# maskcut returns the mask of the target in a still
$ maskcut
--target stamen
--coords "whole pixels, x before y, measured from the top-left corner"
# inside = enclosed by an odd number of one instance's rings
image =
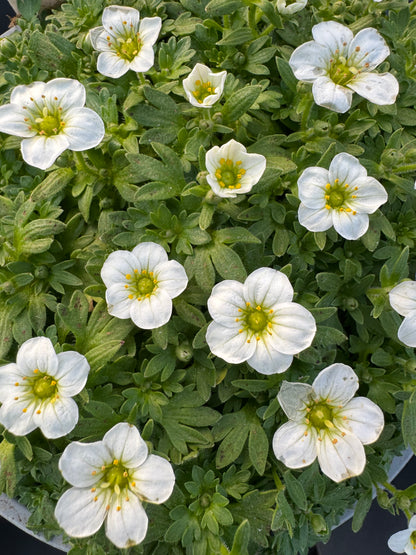
[[[126,279],[130,280],[131,278],[131,274],[127,274],[125,275]]]
[[[117,506],[116,510],[119,511],[121,510],[121,506]]]
[[[333,444],[336,444],[338,441],[335,437],[332,441]]]
[[[35,374],[39,372],[39,369],[37,368],[36,367],[33,371]]]
[[[27,408],[25,408],[21,410],[23,411],[21,412],[26,413],[27,412]]]

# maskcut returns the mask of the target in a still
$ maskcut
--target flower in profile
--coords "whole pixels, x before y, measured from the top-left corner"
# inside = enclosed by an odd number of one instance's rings
[[[390,303],[393,309],[401,315],[405,317],[398,331],[398,338],[406,345],[412,347],[416,347],[416,281],[405,281],[397,285],[390,291],[389,296]]]
[[[168,461],[159,456],[148,454],[148,449],[137,428],[127,423],[118,423],[104,435],[103,440],[92,443],[73,442],[66,447],[59,461],[59,468],[65,480],[73,486],[60,497],[55,509],[55,516],[59,524],[70,537],[85,537],[93,534],[105,523],[107,537],[120,549],[134,546],[143,540],[147,532],[148,518],[141,502],[160,504],[169,498],[174,487],[175,479],[172,467]]]
[[[198,107],[209,108],[219,100],[223,93],[224,85],[227,73],[226,71],[217,72],[217,73],[211,71],[208,67],[201,63],[197,63],[192,71],[187,78],[183,80],[183,87],[190,103],[193,105]]]
[[[337,22],[327,21],[315,25],[312,29],[313,40],[300,45],[292,54],[289,63],[296,77],[304,82],[313,83],[312,91],[315,102],[319,105],[344,114],[351,106],[352,96],[354,91],[371,102],[380,105],[387,105],[394,104],[399,90],[398,80],[391,73],[379,73],[372,71],[385,60],[391,52],[382,36],[373,28],[366,28],[359,31],[355,37],[349,28]]]
[[[259,268],[250,274],[244,283],[232,280],[226,280],[215,285],[208,300],[208,309],[214,321],[208,325],[206,340],[213,354],[231,363],[236,364],[246,361],[249,365],[262,374],[271,374],[283,372],[290,366],[294,355],[310,346],[316,331],[315,321],[311,313],[301,305],[291,302],[293,297],[293,289],[286,275],[279,271],[271,268]]]
[[[97,146],[103,138],[105,133],[103,121],[93,110],[84,107],[86,96],[85,87],[78,80],[63,78],[56,78],[46,83],[40,82],[35,82],[29,85],[19,85],[12,90],[10,103],[0,107],[0,131],[23,138],[21,145],[21,150],[24,161],[29,164],[43,170],[49,168],[60,154],[67,149],[75,151],[83,151]]]
[[[276,6],[279,13],[283,15],[291,15],[303,9],[307,4],[308,0],[277,0]]]
[[[263,155],[247,153],[246,148],[232,138],[230,141],[220,147],[215,146],[207,152],[205,161],[208,174],[206,178],[212,190],[217,196],[227,198],[233,198],[240,194],[249,192],[252,188],[260,179],[266,168],[266,159]]]
[[[335,363],[321,371],[312,384],[283,382],[277,398],[289,421],[281,426],[275,433],[273,439],[273,448],[276,458],[283,462],[288,468],[301,468],[309,465],[317,458],[323,473],[336,482],[361,474],[366,464],[366,458],[363,445],[371,444],[377,440],[384,426],[384,418],[381,409],[370,400],[364,397],[353,397],[359,386],[358,378],[352,368],[344,364]]]
[[[154,242],[143,242],[134,248],[132,252],[121,250],[111,253],[104,263],[101,272],[101,277],[107,288],[106,297],[109,314],[121,319],[131,318],[135,325],[141,328],[148,329],[158,328],[170,320],[172,309],[172,298],[176,297],[183,292],[187,285],[188,279],[183,266],[176,261],[170,261],[164,248]]]
[[[372,214],[389,199],[385,188],[374,178],[369,176],[366,170],[355,157],[346,153],[340,153],[333,158],[328,170],[320,167],[310,167],[304,170],[298,181],[298,195],[301,202],[298,212],[299,223],[311,231],[325,231],[333,226],[342,237],[352,240],[360,237],[367,231],[369,224],[368,214]]]
[[[2,404],[0,411],[0,422],[7,430],[15,435],[22,436],[27,434],[39,427],[45,437],[52,439],[66,435],[74,428],[78,421],[78,407],[72,397],[80,392],[84,387],[86,383],[90,367],[85,357],[77,352],[73,351],[68,351],[56,354],[51,341],[45,337],[35,337],[24,342],[19,349],[17,354],[16,363],[11,363],[0,367],[0,400]]]
[[[406,553],[406,555],[414,555],[416,552],[416,514],[410,519],[408,528],[400,531],[394,534],[389,538],[388,542],[388,546],[393,552],[398,553]]]
[[[102,19],[102,26],[91,29],[89,35],[93,48],[100,52],[97,62],[97,71],[108,77],[115,78],[122,77],[129,69],[138,72],[144,72],[150,69],[154,63],[154,55],[153,46],[159,35],[162,21],[159,17],[144,18],[140,20],[140,12],[134,8],[115,5],[104,8]]]

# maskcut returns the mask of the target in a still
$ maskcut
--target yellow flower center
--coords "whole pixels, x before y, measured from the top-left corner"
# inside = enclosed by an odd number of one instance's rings
[[[356,212],[350,208],[349,203],[355,199],[357,195],[355,194],[357,187],[352,188],[347,184],[340,184],[339,179],[335,179],[333,184],[327,183],[325,187],[325,208],[329,210],[333,209],[341,212],[345,211],[355,216]]]
[[[237,161],[234,165],[234,162],[230,159],[225,160],[223,157],[220,161],[220,167],[216,169],[215,175],[221,188],[225,188],[232,189],[237,189],[241,188],[241,180],[242,176],[246,173],[245,169],[241,167],[242,161]]]
[[[411,535],[410,536],[410,541],[414,550],[416,550],[416,531],[413,531]]]
[[[35,130],[39,135],[43,135],[49,137],[59,134],[65,126],[65,122],[62,119],[62,108],[57,105],[53,106],[46,106],[44,100],[35,100],[31,98],[33,105],[26,108],[28,117],[25,118],[25,122],[27,122],[29,130]],[[56,102],[59,99],[55,98]]]
[[[307,419],[314,428],[318,430],[334,428],[334,426],[332,422],[333,418],[333,412],[331,407],[326,403],[321,401],[310,406]]]
[[[51,398],[56,395],[57,387],[57,383],[55,379],[51,376],[47,374],[43,374],[33,379],[32,380],[32,389],[35,396],[41,399]]]
[[[368,52],[362,52],[359,46],[357,46],[354,52],[347,58],[339,53],[337,49],[334,58],[330,58],[330,64],[328,68],[328,74],[333,82],[341,86],[345,86],[353,80],[355,76],[368,68],[369,64],[365,62],[365,58],[368,56]],[[346,47],[348,43],[344,43],[343,46]]]
[[[127,281],[125,287],[129,292],[128,297],[131,299],[137,298],[140,302],[144,298],[148,297],[157,289],[158,285],[158,281],[154,277],[153,272],[149,272],[145,270],[139,273],[136,268],[132,274],[126,274],[125,277]]]
[[[103,477],[104,482],[101,487],[110,487],[116,491],[116,493],[128,487],[129,483],[129,478],[128,471],[120,464],[118,460],[114,460],[110,466],[105,469]]]
[[[239,322],[240,329],[238,331],[241,333],[246,332],[248,336],[247,342],[250,343],[250,342],[254,336],[255,340],[259,341],[265,333],[271,334],[273,310],[260,306],[253,307],[250,302],[247,302],[245,308],[238,309],[239,313],[242,313],[240,317],[236,318],[236,322]]]
[[[205,98],[215,93],[215,88],[212,86],[210,81],[204,82],[199,81],[201,80],[196,80],[195,83],[195,88],[192,92],[193,95],[200,104],[202,104]]]
[[[117,56],[131,63],[139,53],[142,47],[142,43],[139,32],[134,29],[133,24],[128,24],[127,22],[123,22],[123,31],[119,33],[116,37],[112,37],[109,35],[106,37],[108,46],[116,52]]]

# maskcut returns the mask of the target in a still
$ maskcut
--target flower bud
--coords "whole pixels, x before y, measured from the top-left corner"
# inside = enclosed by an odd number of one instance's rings
[[[208,493],[204,493],[199,500],[200,506],[204,508],[206,508],[210,506],[211,502],[211,497]]]
[[[234,63],[238,66],[241,66],[245,64],[246,60],[246,56],[241,52],[237,52],[234,56],[233,59]]]
[[[48,277],[49,273],[49,271],[47,267],[43,265],[39,266],[35,269],[34,274],[35,278],[41,279],[45,279]]]
[[[313,529],[316,534],[325,534],[328,530],[327,524],[323,516],[319,514],[312,514],[310,519],[311,525]]]
[[[183,362],[188,362],[192,359],[193,355],[193,351],[192,346],[187,342],[189,341],[184,341],[176,347],[175,352],[177,359]]]
[[[349,297],[344,299],[344,306],[346,310],[351,311],[355,310],[359,307],[359,303],[358,300],[352,297]]]
[[[0,52],[3,57],[7,59],[13,57],[16,53],[16,49],[15,45],[11,40],[7,38],[4,38],[0,40]]]
[[[377,500],[381,508],[387,509],[390,505],[391,503],[390,498],[388,494],[385,490],[379,490],[377,493]]]

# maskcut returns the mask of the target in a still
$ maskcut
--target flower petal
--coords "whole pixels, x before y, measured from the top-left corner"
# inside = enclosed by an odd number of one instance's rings
[[[336,363],[327,367],[320,372],[313,382],[312,387],[314,394],[319,399],[327,399],[330,404],[343,406],[353,397],[359,386],[358,377],[351,367],[341,363]]]
[[[337,432],[323,434],[322,441],[318,441],[318,459],[322,472],[337,483],[348,478],[359,475],[363,472],[366,462],[365,452],[362,444],[354,435],[347,435],[343,436]]]
[[[102,22],[105,29],[114,33],[121,34],[125,34],[125,30],[130,28],[131,26],[136,30],[138,27],[140,19],[140,14],[138,10],[130,7],[124,7],[117,5],[105,7],[102,17]]]
[[[405,318],[400,326],[398,330],[398,338],[406,345],[412,347],[416,347],[416,312],[414,312],[405,317]]]
[[[0,402],[3,403],[9,399],[14,398],[18,393],[19,397],[23,391],[24,393],[27,389],[21,381],[21,378],[26,376],[26,373],[22,372],[18,367],[16,363],[8,363],[10,364],[0,366]]]
[[[7,104],[0,107],[0,132],[1,132],[20,137],[33,137],[37,133],[34,131],[29,129],[28,123],[24,121],[25,115],[24,111],[21,107],[14,104]]]
[[[108,45],[108,41],[106,37],[108,36],[108,32],[104,28],[103,26],[98,27],[89,30],[88,37],[90,39],[92,47],[96,50],[101,51],[111,51],[111,47]]]
[[[320,106],[322,106],[339,113],[345,113],[350,109],[352,101],[352,92],[348,88],[335,84],[328,76],[322,76],[315,80],[312,87],[312,91],[315,102]]]
[[[349,28],[335,21],[325,21],[313,26],[312,33],[314,40],[319,44],[326,47],[333,58],[335,54],[342,55],[347,53],[349,44],[353,38],[353,33]]]
[[[131,252],[124,250],[119,250],[111,253],[105,261],[101,270],[101,277],[106,287],[116,284],[127,284],[127,280],[126,275],[128,274],[133,275],[135,269],[140,270],[139,266],[139,262],[135,256]]]
[[[169,321],[172,313],[172,300],[166,292],[159,288],[147,298],[134,301],[130,306],[130,316],[135,325],[143,329],[154,329],[163,325]]]
[[[217,323],[223,326],[235,328],[236,326],[236,318],[240,316],[239,309],[245,308],[245,300],[243,292],[243,284],[234,280],[224,280],[213,287],[211,294],[207,302],[208,309],[211,316]]]
[[[280,271],[270,268],[259,268],[251,273],[247,278],[244,284],[243,291],[243,296],[245,300],[250,302],[254,307],[258,305],[265,309],[274,307],[276,304],[285,303],[292,300],[293,296],[293,288],[287,276]]]
[[[389,294],[389,298],[390,304],[394,310],[403,316],[408,316],[412,312],[416,311],[416,281],[412,281],[404,281],[396,286],[391,290]]]
[[[63,452],[58,464],[61,472],[65,480],[74,486],[81,487],[90,487],[98,481],[102,472],[101,467],[112,461],[111,455],[109,451],[102,441],[90,443],[73,442],[68,445]]]
[[[143,270],[149,271],[153,271],[157,265],[168,261],[168,256],[165,249],[160,245],[156,243],[152,242],[143,242],[138,245],[133,249],[132,253],[140,263],[139,268],[139,272]]]
[[[306,425],[293,422],[288,422],[283,425],[275,432],[272,443],[274,453],[277,459],[281,461],[289,468],[301,468],[309,465],[316,459],[317,453],[317,434],[315,429],[308,430]]]
[[[106,535],[115,546],[121,549],[131,547],[143,541],[147,532],[148,522],[148,518],[144,509],[141,503],[137,497],[133,495],[129,495],[128,501],[124,496],[120,496],[118,500],[118,505],[111,503],[105,525]]]
[[[308,207],[301,203],[298,209],[298,219],[300,224],[310,231],[325,231],[333,226],[332,213],[331,215],[332,210],[329,210],[325,208],[313,209]]]
[[[175,482],[175,476],[171,464],[165,459],[159,456],[153,455],[149,455],[146,461],[137,468],[131,476],[136,485],[132,488],[139,497],[145,501],[158,504],[165,502],[171,496]]]
[[[277,397],[281,407],[290,420],[298,420],[304,418],[307,406],[313,397],[312,385],[301,383],[283,381]]]
[[[212,353],[217,356],[230,363],[237,364],[245,361],[252,357],[256,348],[255,340],[248,342],[246,332],[238,333],[238,328],[227,328],[212,321],[207,328],[206,339]]]
[[[64,436],[74,429],[78,421],[79,414],[77,405],[73,399],[69,397],[63,397],[61,396],[53,402],[43,402],[40,415],[35,414],[35,421],[40,428],[44,436],[50,439],[53,439]]]
[[[58,104],[63,109],[64,115],[67,110],[75,108],[81,108],[84,106],[86,99],[86,91],[84,86],[78,80],[66,78],[56,78],[46,83],[45,92],[46,99],[49,100],[52,105]]]
[[[408,542],[410,541],[410,537],[412,533],[412,529],[405,529],[407,530],[402,530],[392,535],[388,540],[388,546],[393,552],[398,553],[404,553]]]
[[[256,348],[254,354],[246,362],[258,372],[265,375],[270,375],[283,372],[289,368],[293,360],[293,356],[281,353],[276,350],[271,346],[270,342],[260,340],[256,342]]]
[[[110,286],[106,291],[105,295],[109,314],[118,318],[122,319],[126,319],[131,318],[130,313],[131,307],[136,299],[129,298],[129,291],[125,288],[125,284],[121,283],[117,283]]]
[[[158,283],[158,287],[167,293],[172,298],[174,298],[181,294],[186,288],[188,283],[188,279],[184,267],[178,262],[174,260],[170,260],[159,265],[155,269],[154,273]]]
[[[139,30],[140,38],[144,46],[152,46],[156,41],[159,35],[162,23],[161,17],[146,17],[141,20]]]
[[[352,81],[348,83],[348,87],[358,93],[359,95],[373,103],[379,105],[390,105],[395,103],[399,90],[399,84],[396,78],[391,73],[367,73],[363,72],[354,77]]]
[[[290,57],[289,64],[296,78],[302,81],[311,83],[318,78],[326,75],[329,58],[328,50],[314,41],[309,41],[296,48]]]
[[[54,376],[58,368],[58,359],[50,339],[43,337],[35,337],[24,342],[19,349],[16,358],[16,363],[22,373],[29,376],[33,376],[33,371],[37,369],[50,375]]]
[[[371,71],[385,60],[390,53],[390,50],[385,40],[375,28],[365,28],[358,32],[352,40],[349,46],[348,54],[351,64],[358,68],[366,68],[367,71]]]
[[[66,396],[73,396],[79,393],[85,386],[89,373],[90,367],[86,358],[78,352],[72,351],[57,353],[58,363],[58,369],[54,376],[58,382],[59,391],[63,393]]]
[[[144,463],[148,455],[148,449],[146,443],[142,438],[138,430],[135,426],[122,422],[114,426],[104,435],[103,442],[111,454],[113,458],[119,460],[122,465],[127,468],[134,468]]]
[[[352,199],[348,202],[350,208],[358,212],[370,214],[374,213],[378,208],[388,200],[388,196],[384,187],[377,180],[371,177],[355,179],[354,185],[358,188],[355,192],[356,198]]]
[[[346,239],[351,240],[357,239],[366,233],[369,225],[369,218],[367,214],[362,214],[343,211],[331,210],[334,228],[340,235]]]
[[[357,397],[352,399],[337,413],[335,426],[339,429],[341,429],[348,433],[355,435],[364,445],[373,443],[377,440],[384,427],[384,418],[383,413],[377,405],[369,399],[362,397]]]
[[[87,150],[96,146],[102,141],[105,131],[103,122],[100,116],[95,112],[88,108],[76,108],[68,111],[66,115],[65,127],[63,133],[67,137],[69,144],[69,148],[74,151],[80,151]]]
[[[154,64],[154,53],[152,45],[143,45],[139,53],[129,64],[129,69],[130,69],[136,72],[144,72],[149,70]]]
[[[106,515],[106,509],[108,494],[104,493],[98,494],[91,493],[89,489],[83,488],[71,488],[65,492],[58,500],[55,510],[55,517],[61,527],[69,536],[76,537],[85,537],[94,534],[101,526]],[[97,501],[93,501],[96,496]]]
[[[275,305],[270,330],[272,334],[270,337],[270,344],[278,351],[284,354],[295,355],[310,346],[316,333],[316,323],[314,318],[310,312],[300,304],[289,302]]]
[[[13,89],[11,94],[10,101],[12,104],[16,104],[20,106],[33,106],[33,98],[40,98],[44,95],[46,95],[47,83],[39,81],[36,81],[28,85],[18,85]]]
[[[304,205],[310,209],[324,209],[326,203],[325,198],[325,187],[329,180],[329,175],[328,170],[320,167],[309,167],[304,170],[298,180],[298,197]]]
[[[69,141],[63,133],[54,136],[48,137],[38,135],[31,138],[24,139],[21,144],[21,149],[23,160],[28,164],[38,168],[44,170],[52,166],[55,161],[69,146]]]
[[[34,419],[34,414],[37,409],[38,404],[26,398],[27,397],[22,397],[17,400],[11,399],[3,403],[0,409],[0,423],[10,432],[15,435],[20,436],[26,435],[35,429],[37,425]]]
[[[355,185],[355,181],[358,179],[367,177],[367,171],[361,164],[357,158],[347,153],[344,152],[336,155],[332,160],[328,170],[329,180],[332,185],[335,181],[335,179],[338,179],[340,185],[348,184],[350,187]]]
[[[97,59],[97,71],[103,75],[107,76],[111,78],[118,78],[125,74],[130,68],[130,64],[125,60],[117,56],[116,52],[110,51],[106,51],[100,53]]]

